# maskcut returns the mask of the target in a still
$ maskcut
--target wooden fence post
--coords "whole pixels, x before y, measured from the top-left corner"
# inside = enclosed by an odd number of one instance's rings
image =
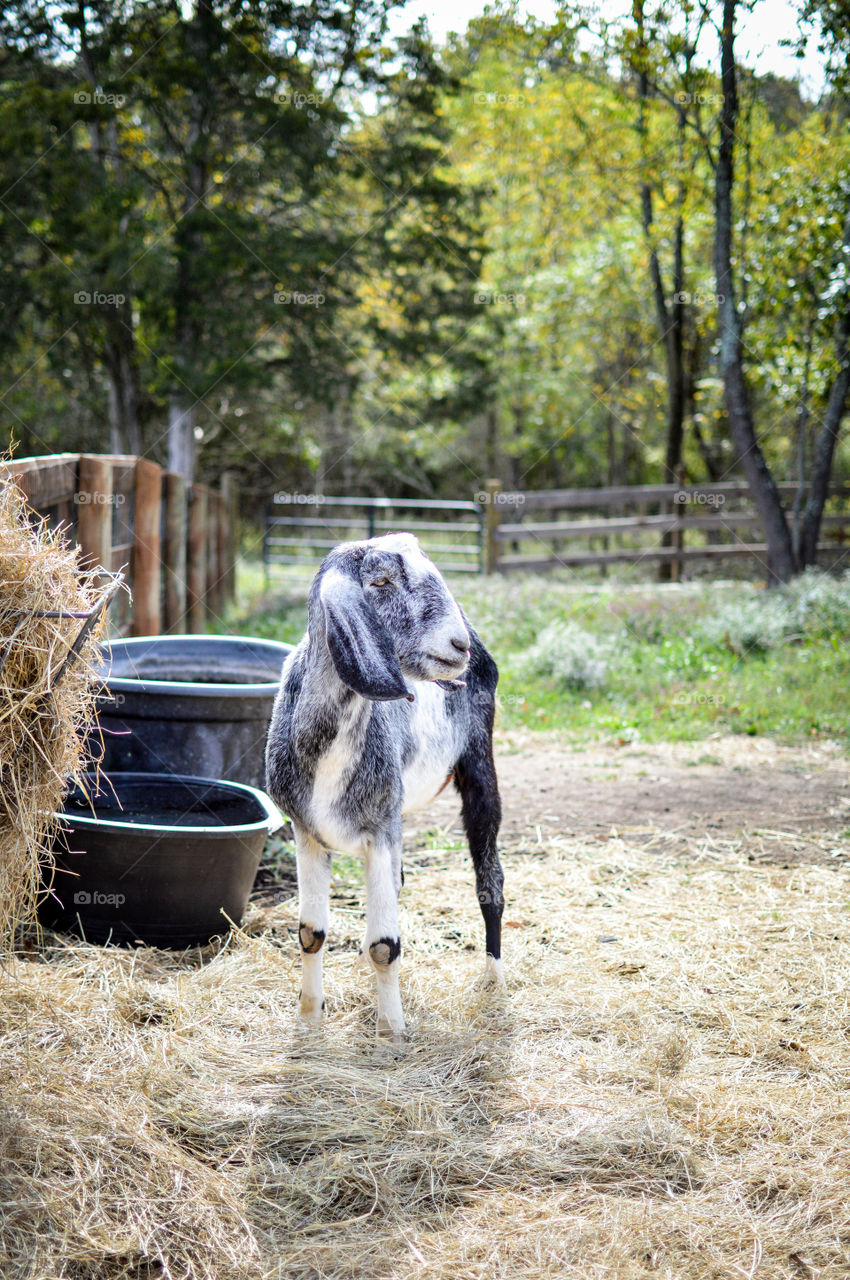
[[[181,632],[185,625],[187,602],[186,570],[187,566],[187,484],[184,477],[175,473],[165,473],[164,478],[165,540],[163,551],[163,561],[165,576],[165,630],[171,632]]]
[[[485,573],[490,574],[496,572],[498,563],[500,548],[496,534],[501,518],[501,513],[498,498],[502,491],[501,481],[497,479],[489,479],[486,483],[485,532]]]
[[[139,457],[135,467],[132,568],[133,611],[132,616],[132,635],[142,636],[158,634],[161,629],[161,539],[160,534],[162,483],[162,467],[149,460]]]
[[[94,455],[80,455],[78,479],[75,501],[77,505],[77,539],[82,550],[82,562],[87,569],[101,568],[112,570],[113,475],[111,462]]]
[[[208,506],[206,489],[199,485],[192,485],[190,492],[187,548],[187,630],[194,633],[203,631],[205,619],[205,598],[207,583],[207,534]]]

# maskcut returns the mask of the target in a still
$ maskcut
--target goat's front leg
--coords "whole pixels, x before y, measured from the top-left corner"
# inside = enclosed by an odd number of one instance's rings
[[[299,940],[302,964],[302,983],[299,1001],[299,1011],[303,1018],[314,1020],[320,1019],[324,1008],[322,978],[322,951],[329,924],[329,898],[332,864],[331,852],[318,843],[306,830],[294,823],[299,895]]]
[[[366,850],[367,921],[364,948],[375,972],[377,983],[377,1029],[379,1034],[400,1034],[405,1028],[399,985],[399,974],[401,945],[398,918],[398,897],[401,886],[401,823],[391,837],[379,837]]]

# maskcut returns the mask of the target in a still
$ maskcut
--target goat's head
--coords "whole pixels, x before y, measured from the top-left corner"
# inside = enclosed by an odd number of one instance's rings
[[[326,557],[314,581],[310,597],[310,635],[324,635],[336,670],[345,685],[372,700],[413,699],[404,678],[434,681],[451,688],[468,666],[470,638],[459,608],[435,565],[421,550],[413,534],[395,533],[365,541],[340,545]]]

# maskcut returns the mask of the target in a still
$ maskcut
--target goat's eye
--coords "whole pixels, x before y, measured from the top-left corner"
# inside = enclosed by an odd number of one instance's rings
[[[389,585],[389,578],[382,578],[371,581],[371,585],[374,587],[383,587]]]

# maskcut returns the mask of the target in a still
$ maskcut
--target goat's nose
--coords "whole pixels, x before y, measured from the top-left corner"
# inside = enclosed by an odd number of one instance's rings
[[[452,646],[460,652],[466,654],[469,649],[469,639],[465,635],[462,639],[458,637],[452,637],[451,642]]]

